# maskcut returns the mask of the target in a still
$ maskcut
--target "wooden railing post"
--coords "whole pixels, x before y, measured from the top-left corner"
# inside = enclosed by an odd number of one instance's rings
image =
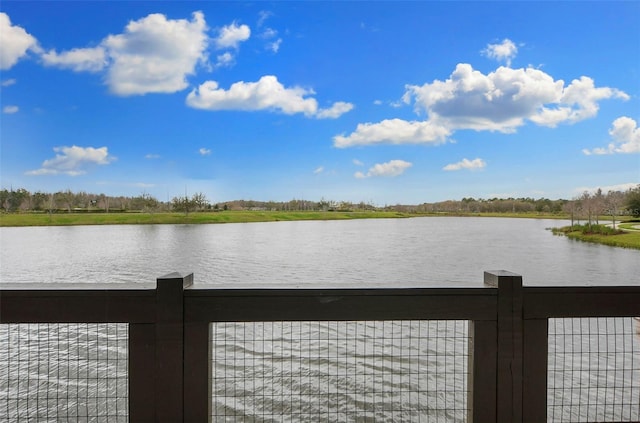
[[[548,359],[548,319],[545,318],[541,319],[524,319],[524,333],[523,374],[523,423],[547,422],[547,381]]]
[[[467,423],[496,423],[496,386],[497,342],[497,329],[496,320],[471,320],[469,324],[469,334],[470,338],[468,356],[468,402],[467,407],[469,411],[467,418]]]
[[[522,397],[523,393],[523,295],[522,276],[506,271],[486,271],[484,279],[485,285],[498,288],[497,315],[497,359],[496,404],[497,422],[521,423],[523,419]]]
[[[210,328],[209,322],[193,322],[185,321],[185,330],[184,337],[185,341],[184,364],[184,422],[206,422],[210,421],[212,396],[210,376],[211,350],[211,342],[209,338]]]
[[[155,398],[157,413],[156,422],[184,422],[183,414],[184,350],[184,306],[183,289],[193,284],[193,274],[183,277],[176,272],[157,279],[156,304],[156,366]]]
[[[154,391],[156,370],[154,356],[155,358],[156,341],[155,324],[151,323],[129,323],[129,355],[128,359],[129,373],[129,422],[151,423],[156,421],[156,400]]]

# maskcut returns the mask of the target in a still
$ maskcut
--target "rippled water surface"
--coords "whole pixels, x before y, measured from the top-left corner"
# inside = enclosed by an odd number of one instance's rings
[[[196,284],[230,285],[239,286],[282,284],[299,286],[358,285],[417,286],[435,283],[466,283],[481,284],[484,270],[503,269],[522,274],[525,284],[576,285],[615,285],[640,283],[640,251],[583,243],[552,235],[546,228],[565,225],[564,221],[496,218],[431,218],[336,221],[309,221],[208,225],[157,225],[0,228],[0,278],[1,282],[153,282],[157,277],[176,271],[184,274],[194,272]]]
[[[185,274],[194,272],[197,285],[236,287],[265,286],[311,287],[374,286],[482,285],[483,271],[502,269],[522,274],[526,285],[627,285],[640,283],[640,252],[573,241],[552,235],[546,228],[566,225],[564,221],[491,218],[431,218],[337,221],[309,221],[211,225],[172,225],[0,228],[0,283],[153,283],[157,277],[176,271]],[[461,422],[466,420],[467,322],[232,322],[212,325],[212,416],[215,421],[432,421]],[[79,326],[35,325],[0,325],[0,390],[9,396],[0,398],[0,423],[22,416],[23,420],[54,421],[67,418],[100,422],[86,415],[106,413],[108,422],[128,420],[126,325]],[[565,421],[565,414],[582,422],[584,416],[639,418],[640,347],[632,318],[602,324],[586,323],[595,336],[590,342],[583,339],[584,323],[554,323],[549,349],[557,359],[548,376],[554,384],[549,393],[550,421]],[[603,414],[595,407],[602,384],[616,383],[617,388],[604,394],[607,401],[624,403],[623,414]],[[594,372],[580,369],[607,368],[612,363],[623,371],[604,373],[604,379],[590,380]],[[565,405],[573,386],[588,386],[575,394],[577,407]],[[593,353],[587,351],[588,342],[594,343]],[[120,374],[114,379],[105,378],[104,374]],[[62,391],[64,406],[57,404]],[[619,329],[600,331],[610,325]]]

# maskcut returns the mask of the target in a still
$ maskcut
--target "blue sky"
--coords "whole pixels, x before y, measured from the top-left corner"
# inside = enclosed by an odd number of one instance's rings
[[[71,190],[122,196],[149,193],[162,200],[187,193],[202,192],[213,202],[243,199],[286,201],[296,199],[415,204],[467,197],[525,197],[572,198],[586,189],[624,189],[640,183],[640,2],[126,2],[58,2],[3,1],[0,8],[1,187],[44,191]]]

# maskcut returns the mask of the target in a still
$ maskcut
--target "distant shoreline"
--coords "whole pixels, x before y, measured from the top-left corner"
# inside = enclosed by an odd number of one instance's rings
[[[426,217],[475,217],[547,219],[568,220],[569,216],[561,214],[539,213],[412,213],[388,211],[225,211],[217,212],[193,212],[188,214],[169,212],[150,213],[140,212],[90,213],[6,213],[0,214],[0,227],[82,226],[91,225],[142,225],[165,224],[213,224],[287,221],[377,219]],[[561,233],[571,239],[619,247],[640,249],[640,231],[629,231],[621,235],[600,236],[596,235],[586,235],[562,229],[553,233]],[[630,224],[622,223],[622,228]]]
[[[578,224],[576,227],[568,226],[553,229],[552,232],[556,235],[561,236],[565,236],[570,239],[584,242],[600,244],[609,246],[636,249],[640,249],[640,230],[636,228],[636,223],[624,222],[618,223],[617,228],[623,231],[617,234],[607,234],[585,231],[583,232]],[[610,227],[610,223],[605,226]],[[594,224],[594,227],[599,226]]]
[[[0,227],[56,226],[97,225],[152,224],[213,224],[313,220],[342,220],[388,218],[437,217],[494,217],[517,218],[568,219],[566,215],[529,213],[413,213],[389,211],[220,211],[218,212],[193,212],[188,214],[169,212],[148,213],[142,212],[90,213],[10,213],[0,214]]]

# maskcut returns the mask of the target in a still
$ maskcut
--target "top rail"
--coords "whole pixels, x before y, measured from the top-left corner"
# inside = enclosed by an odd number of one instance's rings
[[[155,288],[134,288],[130,286],[123,287],[117,284],[98,285],[82,284],[70,285],[66,284],[60,287],[53,287],[49,284],[15,284],[0,286],[0,323],[35,323],[39,322],[58,323],[84,322],[97,323],[155,323],[156,293]]]
[[[527,319],[540,319],[552,317],[592,317],[605,316],[609,317],[630,316],[640,316],[640,285],[638,286],[574,287],[525,287],[524,292],[523,317]]]
[[[206,421],[210,415],[210,322],[243,321],[460,320],[469,320],[469,422],[546,422],[548,319],[556,317],[640,317],[640,286],[593,286],[585,287],[541,286],[523,287],[521,276],[505,271],[485,272],[485,286],[435,286],[391,288],[377,285],[372,287],[330,287],[316,288],[281,286],[245,288],[193,285],[193,275],[183,276],[175,273],[159,278],[155,284],[0,284],[0,323],[129,323],[129,400],[131,421]]]
[[[496,290],[481,288],[431,288],[415,289],[311,289],[293,290],[287,289],[265,290],[224,290],[192,289],[185,291],[185,321],[317,320],[433,319],[491,320],[496,318]]]

